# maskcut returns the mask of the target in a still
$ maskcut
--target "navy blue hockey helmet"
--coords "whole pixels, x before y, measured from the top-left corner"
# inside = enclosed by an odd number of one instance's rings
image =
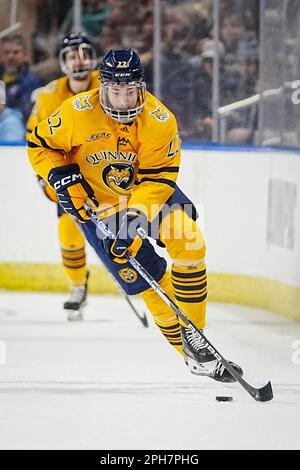
[[[146,99],[146,85],[144,81],[144,70],[137,53],[132,49],[109,50],[104,57],[100,65],[100,78],[101,82],[100,99],[101,104],[106,114],[121,123],[128,123],[137,117],[143,109]],[[121,86],[129,86],[137,89],[137,98],[136,103],[131,109],[117,109],[110,104],[109,95],[109,88],[114,87],[119,87]]]
[[[76,34],[72,33],[63,38],[60,48],[59,57],[59,61],[61,69],[64,74],[77,80],[82,80],[86,78],[93,69],[95,69],[97,63],[96,60],[96,53],[94,48],[91,42],[85,35],[81,33]],[[66,65],[66,57],[67,53],[74,50],[77,50],[79,54],[81,65],[78,67],[71,67]]]

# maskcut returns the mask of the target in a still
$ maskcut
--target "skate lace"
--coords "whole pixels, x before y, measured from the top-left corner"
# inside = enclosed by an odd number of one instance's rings
[[[70,297],[69,302],[76,302],[80,303],[84,298],[86,290],[85,284],[84,286],[76,287],[74,287],[72,288]]]
[[[199,351],[200,349],[204,349],[206,346],[206,341],[195,334],[192,330],[188,329],[186,331],[186,337],[189,343],[195,351]]]
[[[217,375],[222,376],[225,370],[225,368],[222,364],[221,362],[218,362],[215,369],[214,373]]]

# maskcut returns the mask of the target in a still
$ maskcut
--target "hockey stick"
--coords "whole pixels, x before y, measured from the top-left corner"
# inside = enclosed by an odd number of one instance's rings
[[[142,317],[140,314],[134,306],[129,297],[123,290],[124,289],[120,288],[121,292],[123,293],[124,297],[131,308],[132,310],[141,322],[146,329],[149,325],[148,324],[148,320],[145,312],[144,311]]]
[[[126,301],[132,310],[133,312],[141,322],[144,327],[146,328],[150,325],[148,325],[148,320],[145,312],[142,312],[142,314],[140,314],[131,301],[129,297],[118,282],[116,281],[112,275],[111,276],[112,280],[121,293],[124,297]]]
[[[270,380],[266,385],[261,388],[256,388],[252,386],[244,380],[228,362],[217,350],[207,338],[194,324],[179,307],[175,303],[147,271],[132,255],[126,253],[125,256],[134,268],[170,307],[185,324],[200,339],[206,342],[205,346],[214,356],[240,384],[256,401],[265,402],[272,400],[273,396],[272,386]],[[108,237],[112,238],[115,236],[104,223],[96,217],[90,209],[87,209],[87,213],[95,225]],[[138,231],[139,236],[143,239],[147,239],[146,233],[141,227]]]

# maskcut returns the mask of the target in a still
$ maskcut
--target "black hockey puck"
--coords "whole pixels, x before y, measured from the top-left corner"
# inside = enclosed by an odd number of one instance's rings
[[[229,396],[216,396],[216,401],[221,402],[229,402],[233,400],[233,397]]]

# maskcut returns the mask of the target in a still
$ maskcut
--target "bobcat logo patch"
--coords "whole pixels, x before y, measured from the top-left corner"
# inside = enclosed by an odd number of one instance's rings
[[[134,269],[130,268],[124,268],[120,270],[119,271],[118,273],[121,278],[122,279],[127,283],[133,283],[137,280],[138,276],[136,271]]]
[[[132,187],[135,177],[135,171],[132,166],[125,163],[113,163],[115,164],[110,164],[104,168],[102,175],[103,180],[107,186],[119,195],[124,195],[128,194],[128,190]]]
[[[160,106],[156,106],[158,107],[154,110],[150,112],[150,115],[154,116],[156,120],[160,121],[161,122],[166,122],[170,117],[169,113]]]
[[[90,95],[84,95],[83,97],[77,98],[73,101],[73,105],[74,109],[81,111],[87,109],[91,109],[93,108],[89,102]]]

